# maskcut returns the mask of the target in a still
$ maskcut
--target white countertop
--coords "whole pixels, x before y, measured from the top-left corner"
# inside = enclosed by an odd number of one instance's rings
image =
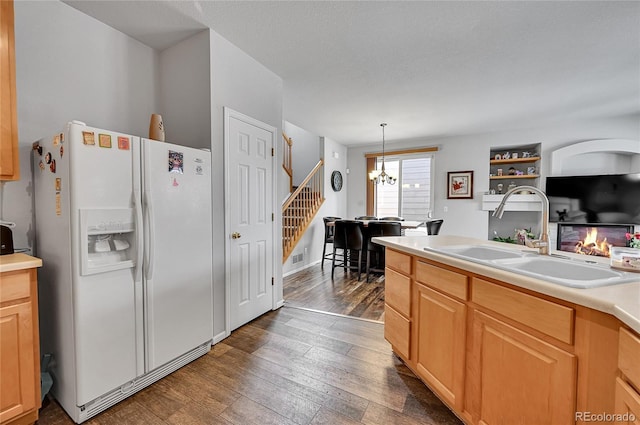
[[[640,334],[640,274],[638,274],[638,280],[628,283],[586,289],[572,288],[473,262],[460,259],[433,251],[425,251],[424,248],[436,248],[457,245],[486,245],[519,251],[526,250],[533,252],[538,251],[523,246],[476,239],[465,237],[440,235],[430,236],[376,237],[371,240],[384,246],[482,275],[506,282],[516,286],[611,314]],[[609,259],[588,257],[598,263],[609,264]],[[562,255],[577,258],[584,258],[577,254],[565,253],[563,250]]]

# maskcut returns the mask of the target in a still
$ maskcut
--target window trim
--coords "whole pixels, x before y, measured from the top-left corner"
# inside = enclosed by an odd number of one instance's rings
[[[366,171],[365,175],[366,185],[366,215],[375,215],[375,204],[376,192],[375,190],[376,184],[368,178],[370,172],[376,169],[377,158],[382,156],[382,152],[377,153],[367,153],[364,155],[366,159]],[[436,158],[434,153],[438,151],[438,147],[427,147],[425,148],[417,148],[385,152],[385,161],[387,158],[394,159],[399,159],[400,161],[421,156],[415,154],[430,153],[432,161]],[[434,169],[432,165],[430,178],[433,183],[434,177]],[[433,203],[433,192],[431,192],[431,203]]]

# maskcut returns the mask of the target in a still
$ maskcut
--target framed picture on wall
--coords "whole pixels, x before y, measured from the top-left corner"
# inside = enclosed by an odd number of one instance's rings
[[[473,199],[473,171],[456,171],[447,173],[447,199]]]

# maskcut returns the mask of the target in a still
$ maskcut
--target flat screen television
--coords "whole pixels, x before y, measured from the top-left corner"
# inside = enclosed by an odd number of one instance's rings
[[[550,222],[626,224],[640,224],[640,173],[624,174],[546,177],[546,193],[549,198],[550,206]]]

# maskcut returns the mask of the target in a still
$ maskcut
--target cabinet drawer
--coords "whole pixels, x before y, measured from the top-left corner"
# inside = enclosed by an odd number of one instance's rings
[[[618,366],[620,370],[636,388],[640,389],[640,338],[624,328],[620,328],[619,337]]]
[[[417,261],[416,266],[416,280],[426,285],[463,300],[467,300],[468,293],[467,276],[462,274],[441,268],[421,261]]]
[[[411,287],[411,283],[410,278],[387,267],[385,270],[385,302],[391,306],[401,314],[408,318],[410,317]]]
[[[487,308],[568,344],[572,344],[573,340],[574,320],[574,309],[497,285],[479,278],[472,278],[472,301],[479,305]]]
[[[616,378],[615,399],[615,413],[618,415],[623,415],[615,422],[618,424],[637,424],[636,420],[640,419],[640,395],[631,387],[620,378]]]
[[[385,254],[386,260],[386,264],[390,267],[404,274],[409,275],[411,274],[411,256],[406,254],[401,253],[397,251],[387,248]]]
[[[30,287],[29,270],[18,270],[20,271],[6,272],[1,274],[0,281],[0,303],[3,303],[19,299],[28,298],[30,295]]]
[[[395,349],[398,353],[409,360],[410,321],[403,316],[387,304],[385,304],[385,314],[384,337]]]

